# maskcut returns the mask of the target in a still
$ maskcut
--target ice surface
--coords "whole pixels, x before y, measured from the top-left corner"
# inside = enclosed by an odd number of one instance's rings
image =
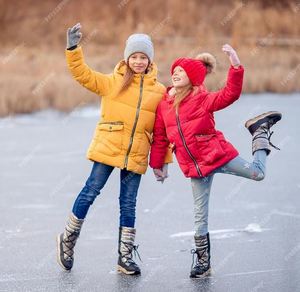
[[[215,113],[216,126],[237,149],[242,157],[251,161],[251,137],[243,125],[245,120],[264,111],[278,110],[283,113],[282,121],[274,126],[273,143],[280,147],[281,151],[274,150],[268,158],[266,179],[260,182],[251,181],[229,175],[217,174],[214,179],[210,197],[209,220],[213,274],[210,278],[194,281],[189,278],[189,271],[192,261],[190,250],[193,246],[193,203],[190,181],[183,176],[176,161],[170,167],[170,175],[164,184],[156,183],[151,170],[142,178],[137,207],[137,242],[143,262],[138,262],[142,270],[141,277],[127,277],[116,272],[119,204],[119,170],[115,170],[89,212],[75,250],[75,265],[70,273],[62,271],[56,262],[55,236],[62,231],[74,201],[90,173],[92,164],[84,157],[99,117],[98,107],[79,108],[68,115],[50,110],[32,114],[0,119],[0,210],[1,214],[0,233],[0,291],[179,291],[212,291],[216,292],[255,291],[300,291],[300,219],[299,124],[300,94],[280,95],[263,94],[254,96],[246,95],[226,110]]]

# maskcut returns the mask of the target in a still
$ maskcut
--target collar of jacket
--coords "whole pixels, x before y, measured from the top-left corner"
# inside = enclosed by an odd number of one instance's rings
[[[150,65],[150,69],[148,73],[146,74],[144,74],[144,84],[152,85],[156,83],[157,79],[157,75],[158,71],[157,66],[154,62]],[[120,75],[124,76],[126,68],[126,66],[123,61],[121,61],[115,66],[114,70],[114,74]],[[134,81],[135,83],[139,83],[142,74],[138,73],[140,74],[134,74]]]
[[[167,86],[166,92],[164,96],[164,98],[169,104],[173,104],[175,100],[175,95],[173,96],[169,95],[169,90],[173,88],[173,86],[169,86],[168,88]],[[196,94],[196,95],[200,95],[207,94],[208,93],[203,83],[200,87],[199,85],[199,90]],[[187,102],[189,97],[192,96],[190,92],[182,101],[181,103],[183,103]]]
[[[164,100],[165,99],[167,103],[172,104],[174,103],[175,97],[176,96],[173,96],[169,95],[169,92],[171,88],[172,90],[173,86],[169,86],[168,88],[167,86],[166,92],[164,96]]]

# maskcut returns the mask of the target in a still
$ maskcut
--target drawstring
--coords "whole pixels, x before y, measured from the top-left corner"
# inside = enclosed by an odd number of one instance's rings
[[[138,249],[139,245],[134,245],[130,243],[126,242],[125,242],[121,240],[121,243],[125,245],[124,246],[127,248],[127,253],[123,255],[122,256],[122,257],[126,257],[129,256],[128,260],[131,260],[132,262],[132,250],[135,258],[138,257],[141,262],[142,262],[141,258],[139,254]]]
[[[270,145],[271,146],[276,149],[279,150],[281,149],[279,148],[273,144],[270,140],[272,135],[273,135],[273,130],[271,133],[270,128],[273,124],[269,122],[268,121],[268,125],[267,127],[263,126],[258,129],[262,131],[261,132],[257,134],[253,137],[253,141],[259,138],[262,138],[267,139]],[[267,137],[265,137],[264,133],[265,135],[266,133]],[[263,136],[260,135],[262,135],[263,133]]]
[[[278,150],[280,150],[280,148],[274,145],[270,140],[273,133],[273,131],[268,133],[270,133],[270,134],[268,138],[269,144],[274,148]]]

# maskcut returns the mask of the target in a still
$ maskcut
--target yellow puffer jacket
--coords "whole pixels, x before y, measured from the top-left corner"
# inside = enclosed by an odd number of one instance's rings
[[[141,174],[145,174],[148,164],[148,156],[151,142],[156,110],[157,106],[161,99],[166,88],[156,80],[157,76],[157,68],[154,63],[150,72],[144,75],[139,74],[135,74],[132,84],[123,92],[119,93],[126,67],[120,62],[115,68],[113,74],[104,74],[92,70],[85,64],[81,47],[71,50],[66,50],[66,57],[68,66],[74,78],[83,86],[102,97],[101,104],[101,116],[94,133],[94,136],[88,150],[87,155],[88,159],[131,171]],[[172,161],[172,155],[170,150],[167,154],[165,162],[167,163]]]

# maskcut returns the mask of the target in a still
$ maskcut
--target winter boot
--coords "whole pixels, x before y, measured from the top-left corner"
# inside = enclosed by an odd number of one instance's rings
[[[71,270],[74,260],[73,253],[74,255],[74,248],[77,240],[79,236],[82,225],[84,221],[83,219],[79,219],[72,213],[70,216],[66,226],[65,229],[64,233],[59,234],[57,237],[57,258],[58,262],[62,267],[63,269],[67,270]]]
[[[135,246],[134,243],[136,230],[134,228],[126,227],[120,227],[119,232],[119,245],[118,252],[119,254],[117,270],[120,272],[130,275],[137,275],[141,273],[140,269],[137,264],[133,261],[132,257],[132,253],[137,254],[140,260],[140,257],[137,251],[138,246]]]
[[[249,131],[253,137],[252,144],[252,154],[258,150],[265,150],[269,156],[271,150],[271,146],[279,151],[280,149],[271,143],[270,139],[273,133],[274,132],[270,132],[270,128],[280,120],[281,120],[282,114],[276,111],[269,111],[271,112],[264,113],[251,119],[246,121],[245,126]]]
[[[195,243],[196,249],[190,250],[193,255],[193,260],[192,267],[190,275],[191,278],[201,278],[206,276],[210,274],[211,270],[210,261],[210,244],[209,233],[205,234],[207,235],[201,236],[195,236]],[[196,258],[197,257],[195,265],[194,264],[194,258],[196,254]]]

